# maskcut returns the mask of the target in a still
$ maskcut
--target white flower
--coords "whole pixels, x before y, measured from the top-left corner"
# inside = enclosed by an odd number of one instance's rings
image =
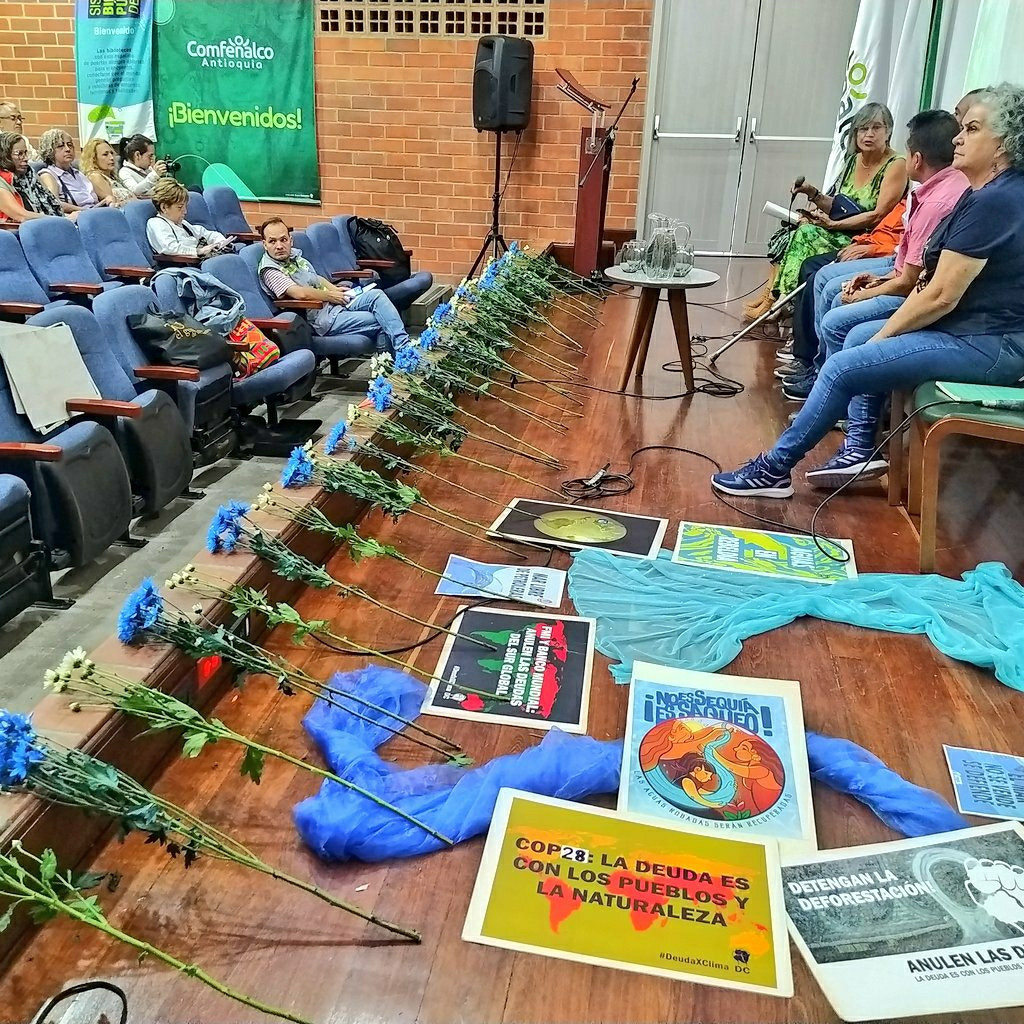
[[[262,486],[262,491],[269,493],[273,492],[274,488],[273,484],[269,482],[265,482]]]
[[[173,576],[165,580],[165,586],[169,589],[174,589],[179,581],[178,575],[174,574]]]
[[[58,680],[58,676],[56,671],[52,669],[49,669],[44,672],[43,681],[44,688],[49,688],[54,687]]]
[[[203,611],[203,607],[201,603],[198,602],[192,606],[192,612],[198,615],[201,615]]]
[[[195,565],[190,563],[184,566],[183,571],[187,573],[193,573],[195,570]]]

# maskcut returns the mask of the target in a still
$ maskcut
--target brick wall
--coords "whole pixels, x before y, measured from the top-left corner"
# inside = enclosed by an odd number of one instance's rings
[[[317,112],[324,208],[252,203],[250,220],[281,212],[295,227],[339,212],[359,212],[393,222],[415,254],[415,264],[455,280],[467,269],[489,225],[495,136],[474,131],[471,115],[472,66],[476,45],[472,39],[350,37],[318,34],[315,50]],[[634,75],[641,76],[641,85],[617,138],[607,222],[609,227],[631,227],[635,217],[652,0],[551,0],[547,38],[536,40],[532,123],[524,136],[502,210],[506,236],[536,245],[572,239],[579,130],[586,113],[556,91],[555,66],[569,68],[583,85],[614,104],[622,100]],[[35,139],[47,127],[75,125],[72,2],[0,2],[0,92],[18,99],[26,116],[26,132]],[[513,137],[505,136],[507,157]]]

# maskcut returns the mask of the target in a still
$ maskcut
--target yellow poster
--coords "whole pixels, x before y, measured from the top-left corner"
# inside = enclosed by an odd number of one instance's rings
[[[466,940],[598,965],[779,996],[792,996],[793,987],[778,857],[775,842],[712,837],[610,811],[503,788],[499,795],[463,932]]]

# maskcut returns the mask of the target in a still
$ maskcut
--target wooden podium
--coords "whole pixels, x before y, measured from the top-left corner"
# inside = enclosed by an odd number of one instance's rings
[[[604,128],[604,118],[609,106],[584,90],[572,74],[565,69],[555,68],[562,82],[558,90],[591,113],[591,124],[581,128],[572,270],[581,276],[590,277],[598,269],[599,257],[604,236],[605,217],[614,140],[618,124],[626,107],[636,91],[639,79],[634,78],[630,91],[611,126]]]

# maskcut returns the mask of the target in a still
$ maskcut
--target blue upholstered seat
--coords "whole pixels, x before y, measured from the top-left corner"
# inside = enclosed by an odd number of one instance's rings
[[[13,232],[0,231],[0,306],[4,303],[27,303],[45,306],[50,302],[50,298],[43,289],[33,274],[26,259],[17,234]]]
[[[62,297],[61,284],[77,284],[96,285],[106,290],[118,287],[120,282],[104,281],[86,252],[77,228],[73,222],[64,217],[42,217],[24,222],[18,232],[23,252],[33,274],[51,297]]]
[[[103,418],[103,424],[111,430],[117,440],[129,472],[134,494],[142,499],[142,512],[157,512],[188,488],[192,475],[193,463],[189,432],[175,403],[165,392],[152,388],[140,393],[104,338],[102,328],[91,311],[75,305],[46,310],[26,321],[31,326],[44,327],[63,322],[71,329],[84,362],[103,399],[135,403],[143,408],[140,417]]]
[[[226,235],[241,235],[250,233],[254,230],[247,221],[236,194],[229,186],[207,186],[203,194],[217,230]]]
[[[118,209],[101,207],[82,211],[79,215],[77,223],[83,246],[103,280],[108,281],[121,280],[121,276],[109,273],[108,267],[152,269],[149,259],[136,242],[124,213]]]
[[[212,231],[220,230],[202,192],[198,191],[189,191],[188,200],[185,215],[185,220],[194,225],[203,227]]]

